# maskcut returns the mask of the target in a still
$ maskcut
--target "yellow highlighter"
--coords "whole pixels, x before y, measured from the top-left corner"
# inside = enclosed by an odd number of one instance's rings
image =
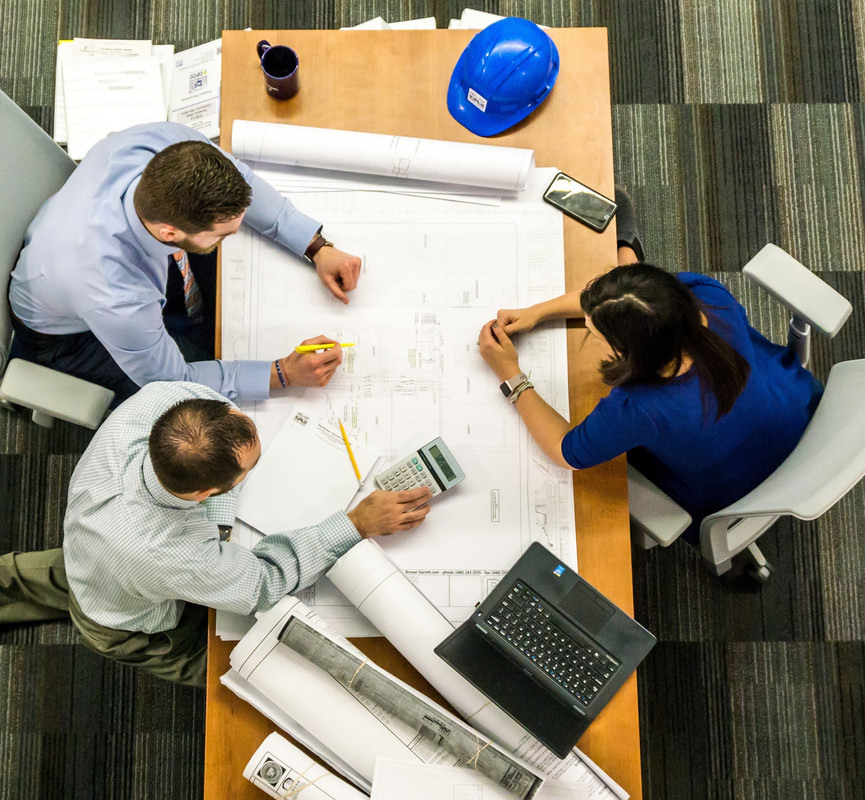
[[[341,420],[338,420],[341,433],[343,439],[357,479],[360,487],[362,487],[363,483],[360,472],[347,435]]]
[[[321,350],[327,350],[334,347],[336,343],[321,343],[323,344],[303,345],[299,345],[295,347],[295,352],[300,353],[309,353]],[[356,343],[349,342],[339,343],[341,348],[354,347]]]

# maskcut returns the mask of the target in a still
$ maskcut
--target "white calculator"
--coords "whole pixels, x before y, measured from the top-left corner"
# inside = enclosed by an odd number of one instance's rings
[[[434,498],[464,479],[465,475],[441,437],[435,439],[381,473],[375,476],[374,481],[377,488],[389,491],[398,491],[424,486],[429,487]]]

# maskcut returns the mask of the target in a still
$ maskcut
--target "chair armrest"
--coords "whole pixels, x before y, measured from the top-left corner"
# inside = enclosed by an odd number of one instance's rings
[[[39,415],[63,420],[92,429],[97,429],[115,395],[112,391],[79,378],[21,359],[13,359],[9,364],[0,386],[0,397],[12,403],[33,409],[35,421],[39,422]]]
[[[629,511],[632,524],[636,525],[640,530],[663,547],[670,546],[688,527],[692,521],[691,516],[679,505],[631,465],[627,466],[628,479]]]
[[[836,335],[852,311],[852,306],[846,299],[784,250],[772,244],[768,244],[745,265],[742,272],[750,279],[756,282],[796,314],[822,333],[830,338]]]

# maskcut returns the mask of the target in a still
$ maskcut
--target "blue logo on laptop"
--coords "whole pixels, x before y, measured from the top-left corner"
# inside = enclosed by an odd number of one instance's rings
[[[555,576],[559,577],[565,573],[565,568],[564,566],[560,564],[553,571]]]

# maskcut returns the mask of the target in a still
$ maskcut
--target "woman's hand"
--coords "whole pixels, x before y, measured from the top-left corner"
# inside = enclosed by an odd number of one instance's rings
[[[503,330],[506,334],[511,336],[517,333],[529,331],[533,329],[540,321],[539,314],[534,306],[529,308],[511,309],[502,309],[497,312],[497,317],[496,322],[499,328]]]
[[[481,355],[501,381],[508,380],[521,372],[515,347],[508,336],[495,320],[491,320],[483,326],[479,335],[478,342]]]

